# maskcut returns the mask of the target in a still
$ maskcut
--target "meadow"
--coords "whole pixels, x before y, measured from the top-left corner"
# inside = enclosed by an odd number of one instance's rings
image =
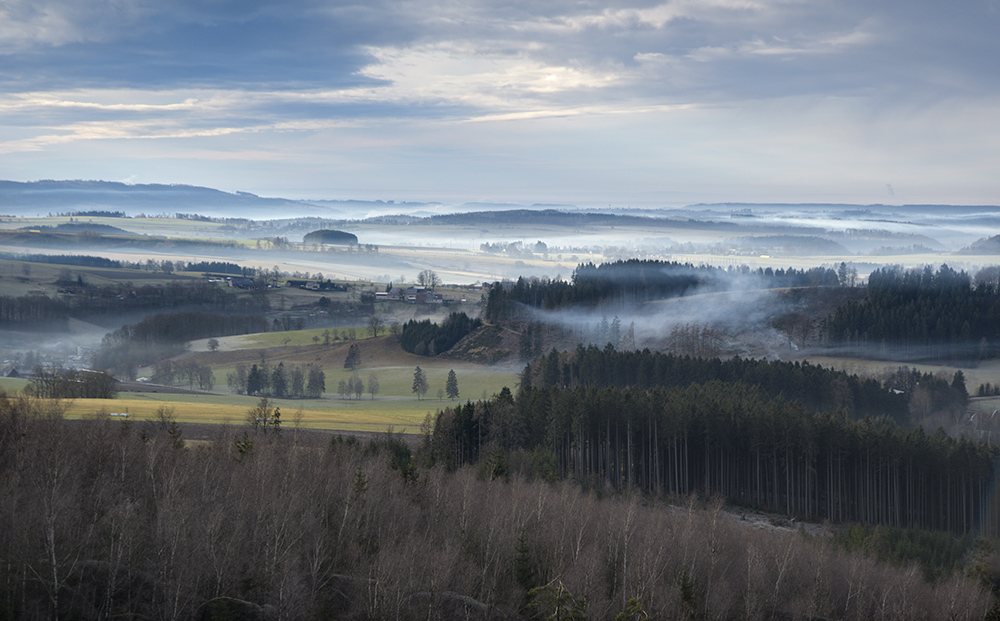
[[[329,373],[327,379],[328,392],[320,399],[271,399],[271,404],[281,409],[283,424],[323,430],[383,432],[391,428],[397,433],[416,434],[427,417],[446,407],[482,398],[485,392],[490,397],[505,386],[514,389],[516,374],[485,370],[476,371],[465,366],[456,367],[461,393],[459,400],[437,399],[436,386],[443,387],[447,371],[439,367],[429,369],[428,380],[432,388],[424,399],[419,399],[410,392],[413,370],[409,367],[378,367],[380,390],[374,399],[366,392],[360,399],[339,397],[335,391],[339,378],[350,376],[348,371]],[[133,420],[155,420],[159,408],[172,408],[174,418],[181,423],[196,423],[241,425],[245,423],[248,410],[259,403],[259,398],[220,392],[185,394],[166,392],[120,392],[117,399],[79,399],[62,401],[67,419],[76,419],[123,413]],[[11,394],[19,393],[27,384],[27,380],[2,378],[0,388]],[[359,370],[359,374],[367,384],[370,368]],[[331,380],[334,391],[330,394]]]
[[[314,340],[333,328],[261,333],[221,338],[219,351],[208,351],[207,339],[192,343],[191,351],[178,357],[176,361],[191,359],[211,367],[215,378],[213,391],[183,394],[149,384],[143,392],[120,392],[117,399],[81,399],[64,402],[65,415],[70,418],[83,418],[114,413],[127,413],[131,419],[155,419],[159,407],[171,408],[178,423],[243,424],[249,409],[258,403],[260,397],[230,394],[226,379],[238,362],[249,366],[265,359],[271,364],[299,365],[318,364],[325,372],[326,391],[322,399],[272,399],[273,405],[280,408],[285,422],[306,428],[342,431],[385,431],[391,427],[398,433],[416,434],[427,416],[456,403],[487,398],[506,387],[516,390],[520,368],[516,366],[491,367],[462,361],[418,356],[402,351],[393,336],[334,341],[329,345],[317,344]],[[362,363],[355,372],[365,385],[365,391],[359,398],[338,396],[338,383],[349,379],[355,371],[344,368],[344,361],[351,344],[358,345],[362,353]],[[459,387],[459,399],[454,401],[439,398],[450,370],[455,370]],[[429,386],[427,393],[420,398],[411,390],[417,365],[423,370]],[[28,380],[2,378],[0,387],[10,393],[21,392]],[[379,389],[374,396],[368,391],[372,374],[377,377]],[[364,335],[367,329],[357,326],[353,328],[357,335]],[[336,328],[337,334],[346,334],[349,327]],[[152,368],[141,369],[147,377],[152,374]]]

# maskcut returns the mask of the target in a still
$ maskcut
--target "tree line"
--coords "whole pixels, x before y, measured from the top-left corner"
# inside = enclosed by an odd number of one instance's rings
[[[118,391],[117,380],[107,373],[100,371],[73,369],[66,369],[59,366],[39,366],[34,367],[25,390],[29,396],[47,399],[74,399],[78,398],[111,399],[116,397]]]
[[[12,324],[28,325],[45,323],[65,326],[67,317],[81,317],[105,315],[120,315],[138,311],[182,307],[198,307],[226,313],[243,313],[256,311],[256,303],[251,299],[234,295],[213,283],[203,281],[185,282],[172,282],[160,285],[112,285],[100,286],[84,283],[80,286],[79,279],[71,286],[72,292],[59,298],[35,295],[19,296],[0,296],[0,325],[6,324],[9,328]]]
[[[326,389],[325,374],[322,367],[310,363],[306,365],[293,364],[286,366],[281,361],[276,365],[269,364],[265,359],[259,365],[255,363],[248,367],[245,363],[238,363],[232,372],[227,375],[227,385],[232,393],[253,396],[265,396],[279,398],[320,398]]]
[[[528,479],[518,464],[495,462],[493,468],[424,468],[405,443],[389,435],[367,442],[304,432],[289,424],[224,428],[196,450],[186,448],[170,411],[144,422],[106,418],[65,422],[43,402],[0,396],[0,619],[95,619],[120,618],[217,620],[238,618],[339,619],[681,619],[837,618],[982,619],[994,600],[978,582],[957,573],[928,584],[908,568],[879,563],[859,552],[849,553],[823,537],[805,537],[788,528],[753,528],[717,505],[692,501],[671,508],[635,496],[588,493],[572,483]]]
[[[198,262],[190,262],[182,267],[183,271],[223,274],[239,275],[245,277],[253,277],[256,273],[256,269],[244,267],[234,263],[221,261],[200,261]]]
[[[64,329],[70,312],[68,304],[62,300],[38,295],[16,296],[0,296],[0,324],[6,324],[6,327],[13,327],[12,324],[36,324],[47,323],[58,329]]]
[[[122,261],[102,257],[87,255],[62,255],[30,254],[0,253],[0,258],[8,260],[32,263],[40,263],[58,265],[65,265],[87,267],[114,268],[119,268],[123,267]]]
[[[981,531],[993,537],[1000,535],[1000,519],[991,496],[994,460],[1000,455],[994,446],[953,438],[941,431],[928,435],[920,428],[907,430],[884,418],[853,421],[842,414],[813,414],[799,403],[771,396],[760,388],[741,382],[712,381],[673,388],[590,388],[524,387],[515,399],[508,390],[487,401],[441,410],[433,424],[432,455],[446,464],[463,465],[489,457],[491,449],[537,451],[549,457],[554,475],[598,482],[618,490],[637,489],[659,496],[720,495],[741,505],[807,519],[944,530],[960,534]]]
[[[469,318],[464,312],[453,312],[439,325],[428,320],[419,321],[412,319],[403,325],[400,340],[401,347],[407,352],[426,356],[433,356],[447,351],[459,341],[481,325],[481,320]]]
[[[182,311],[178,312],[158,314],[144,318],[136,324],[129,324],[105,336],[104,341],[110,344],[129,342],[178,343],[216,336],[226,336],[267,331],[268,325],[267,320],[259,315],[237,315],[196,311]]]
[[[975,283],[967,273],[943,265],[936,270],[930,266],[908,269],[897,266],[878,268],[868,278],[866,300],[840,306],[823,326],[831,343],[847,346],[855,355],[874,355],[893,354],[897,350],[911,350],[916,356],[950,359],[984,359],[997,357],[1000,353],[1000,289],[995,282],[986,280]]]
[[[770,396],[799,401],[811,412],[843,410],[853,419],[884,416],[903,424],[909,421],[907,395],[892,392],[875,379],[867,379],[806,362],[771,361],[764,359],[733,358],[726,360],[715,358],[702,358],[643,350],[619,351],[614,348],[578,345],[574,350],[561,353],[554,349],[548,354],[528,364],[522,374],[522,386],[603,388],[631,386],[641,390],[653,387],[683,387],[693,383],[704,384],[714,380],[733,383],[739,382],[759,387]]]
[[[191,390],[197,385],[199,389],[209,391],[213,389],[215,381],[214,373],[209,365],[204,365],[192,360],[175,361],[169,360],[163,360],[154,365],[151,380],[156,383],[166,385],[172,385],[186,382]]]
[[[369,372],[367,387],[356,369],[355,369],[347,380],[340,380],[337,387],[338,395],[342,398],[348,398],[352,395],[359,400],[366,391],[371,395],[371,399],[374,400],[375,396],[380,390],[380,386],[376,372]]]
[[[161,271],[165,273],[172,273],[176,271],[205,272],[253,277],[257,274],[258,270],[251,267],[244,267],[231,262],[221,261],[198,261],[186,262],[182,260],[162,259],[164,260],[148,259],[141,261],[118,260],[89,255],[59,255],[0,253],[0,258],[17,261],[58,265],[122,269],[131,269],[145,271]]]
[[[969,401],[969,395],[964,374],[959,369],[949,378],[942,372],[934,374],[903,366],[893,371],[880,374],[879,379],[883,386],[894,393],[907,397],[911,421],[918,424],[933,415],[943,415],[948,422],[953,423],[959,420],[966,411]]]
[[[185,351],[187,341],[204,338],[261,332],[267,331],[268,321],[262,315],[216,313],[200,311],[182,311],[173,313],[162,313],[146,317],[136,324],[128,324],[103,336],[100,348],[93,354],[93,364],[95,368],[112,370],[119,377],[134,378],[138,367],[150,364]]]
[[[558,309],[574,306],[592,307],[605,302],[624,303],[639,303],[651,300],[682,296],[695,291],[700,293],[726,289],[734,278],[757,278],[762,287],[836,286],[841,284],[837,272],[828,268],[811,268],[806,270],[761,268],[757,270],[744,266],[725,268],[655,260],[629,259],[595,265],[591,263],[578,265],[570,281],[520,277],[515,283],[498,282],[491,285],[486,295],[484,317],[492,322],[519,317],[521,306],[543,309]]]

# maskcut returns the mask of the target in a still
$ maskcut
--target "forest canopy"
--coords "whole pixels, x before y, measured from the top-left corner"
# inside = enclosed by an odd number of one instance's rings
[[[931,266],[906,270],[899,266],[880,268],[872,272],[868,279],[866,299],[862,302],[853,302],[838,308],[826,323],[825,328],[831,343],[846,345],[856,355],[876,355],[886,353],[887,348],[912,350],[918,356],[942,359],[979,359],[994,358],[1000,355],[1000,289],[995,283],[982,280],[974,285],[971,276],[943,265],[935,271]]]
[[[714,380],[725,382],[739,382],[755,386],[771,397],[797,401],[813,412],[842,410],[853,419],[868,417],[888,417],[901,424],[910,422],[906,396],[889,390],[874,379],[868,379],[804,362],[788,362],[734,357],[728,360],[682,356],[648,351],[618,351],[613,348],[580,345],[572,352],[560,353],[554,350],[529,364],[522,375],[522,386],[603,388],[610,387],[620,388],[631,387],[642,390],[654,387],[685,387],[691,384],[704,384]]]
[[[468,334],[480,326],[482,322],[478,319],[471,319],[463,312],[456,312],[449,315],[440,325],[429,320],[410,320],[403,325],[400,342],[403,350],[417,355],[432,356],[446,352]]]
[[[497,321],[518,317],[521,306],[543,309],[559,309],[574,306],[592,307],[609,302],[617,304],[637,303],[698,293],[727,290],[739,278],[757,279],[757,284],[762,287],[836,286],[841,282],[835,270],[827,268],[813,268],[806,270],[761,268],[755,271],[746,266],[725,268],[655,260],[630,259],[594,265],[590,263],[577,266],[570,281],[520,277],[515,283],[496,282],[489,288],[484,313],[486,320]]]
[[[451,466],[481,462],[493,452],[523,451],[535,454],[552,476],[598,482],[618,490],[637,489],[656,496],[719,495],[739,505],[806,519],[950,531],[959,534],[981,531],[993,537],[1000,535],[1000,516],[992,508],[993,461],[1000,455],[996,447],[946,435],[942,430],[928,436],[922,428],[906,429],[885,418],[854,421],[836,413],[812,414],[797,402],[768,395],[763,389],[738,381],[711,380],[706,383],[670,388],[525,388],[514,398],[508,391],[488,401],[447,408],[438,414],[433,428],[432,453],[435,459]]]
[[[338,230],[328,229],[320,229],[306,234],[303,239],[304,243],[309,244],[348,245],[358,245],[358,238],[354,234]]]

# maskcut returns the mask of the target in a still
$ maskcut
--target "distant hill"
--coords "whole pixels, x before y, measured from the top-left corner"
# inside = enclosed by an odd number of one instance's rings
[[[787,211],[792,210],[806,212],[838,212],[848,215],[865,215],[904,214],[908,215],[925,214],[939,215],[950,214],[965,214],[996,213],[998,205],[958,205],[936,204],[905,204],[901,205],[834,203],[726,203],[700,203],[689,205],[690,209],[707,208],[729,210],[736,213],[744,212],[751,213],[758,213],[762,211]]]
[[[351,245],[357,245],[359,242],[357,236],[351,233],[338,230],[324,229],[320,229],[309,233],[304,236],[303,240],[305,244]]]
[[[742,250],[757,253],[781,253],[787,255],[844,255],[849,254],[848,250],[840,244],[830,240],[816,236],[776,235],[762,236],[746,237],[727,241]]]
[[[960,251],[960,254],[1000,254],[1000,235],[996,235],[991,237],[978,240],[966,248]]]
[[[158,236],[136,235],[125,232],[121,234],[107,234],[91,231],[65,232],[46,227],[47,230],[38,229],[22,230],[0,230],[0,246],[17,246],[27,248],[54,248],[82,252],[98,245],[104,249],[133,249],[162,251],[166,249],[190,251],[194,249],[230,249],[238,246],[238,242],[199,239],[169,238]]]
[[[134,234],[120,228],[104,224],[77,222],[71,223],[64,223],[54,227],[49,226],[29,227],[18,229],[22,231],[49,231],[63,233],[81,233],[86,232],[104,235],[132,235]]]
[[[0,181],[0,211],[8,215],[28,215],[69,212],[80,210],[116,210],[132,216],[142,213],[153,215],[161,214],[192,213],[215,217],[268,218],[279,212],[283,215],[329,215],[331,210],[308,202],[276,198],[266,198],[243,192],[231,193],[199,186],[158,184],[131,184],[103,181],[66,181],[44,180],[33,182]]]
[[[622,215],[593,212],[570,212],[551,209],[511,209],[502,211],[485,211],[436,215],[424,219],[424,223],[435,225],[462,225],[469,226],[512,225],[543,225],[579,228],[605,226],[630,226],[675,228],[702,228],[709,226],[714,229],[728,231],[746,230],[744,223],[708,222],[685,219],[674,219],[633,215]]]

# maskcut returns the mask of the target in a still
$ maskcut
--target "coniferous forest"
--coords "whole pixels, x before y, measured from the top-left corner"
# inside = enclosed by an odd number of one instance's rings
[[[969,274],[943,265],[936,270],[930,266],[908,269],[893,265],[873,270],[864,289],[864,299],[843,304],[820,322],[819,330],[823,342],[857,356],[899,357],[944,360],[982,360],[997,357],[1000,347],[1000,287],[994,279],[975,282]],[[830,268],[753,270],[745,266],[726,268],[634,259],[596,265],[580,264],[569,281],[519,278],[516,282],[497,282],[486,293],[483,317],[494,322],[523,317],[525,309],[591,308],[601,305],[620,306],[701,293],[725,290],[735,282],[754,283],[762,289],[847,286],[853,279]]]
[[[575,270],[570,281],[519,278],[513,283],[494,283],[487,293],[483,314],[486,319],[497,321],[517,317],[521,306],[550,310],[575,306],[592,307],[603,302],[634,303],[725,289],[733,279],[756,277],[765,287],[803,287],[836,286],[840,281],[836,272],[830,268],[792,269],[766,269],[752,270],[745,266],[724,269],[705,265],[697,266],[666,261],[629,259],[596,265],[588,264],[579,265]]]
[[[887,417],[902,424],[908,423],[909,413],[905,396],[888,390],[878,381],[808,363],[733,358],[728,360],[682,356],[648,351],[618,351],[610,347],[580,346],[573,351],[561,353],[553,350],[527,366],[522,376],[522,386],[603,388],[608,387],[645,389],[653,387],[685,387],[693,383],[702,384],[715,380],[727,383],[740,382],[759,387],[767,396],[800,402],[811,412],[843,410],[851,419]]]
[[[13,328],[47,323],[51,325],[65,324],[67,316],[114,316],[137,312],[180,307],[198,307],[211,312],[230,312],[239,313],[260,312],[260,307],[251,303],[249,299],[238,299],[218,287],[208,283],[198,281],[181,284],[172,282],[165,285],[146,285],[127,287],[91,285],[81,279],[56,283],[65,286],[69,299],[58,299],[41,296],[0,296],[0,327]]]
[[[433,356],[448,350],[471,331],[479,327],[482,322],[478,319],[471,319],[464,313],[452,313],[439,325],[428,320],[410,320],[403,325],[400,340],[400,346],[405,351],[422,355]]]
[[[492,400],[446,409],[437,417],[433,440],[433,456],[448,464],[476,463],[497,449],[532,451],[553,476],[570,477],[622,490],[635,488],[656,496],[719,495],[739,505],[814,521],[853,522],[909,528],[945,530],[958,534],[978,532],[994,537],[1000,534],[1000,521],[991,496],[996,447],[951,437],[941,431],[929,435],[920,428],[907,430],[886,419],[851,420],[843,413],[812,414],[799,403],[772,397],[747,383],[713,381],[681,388],[526,388],[515,397],[503,393]]]
[[[1000,350],[1000,290],[994,282],[973,283],[969,275],[942,265],[937,271],[929,266],[919,269],[904,270],[897,266],[875,270],[869,277],[866,300],[841,306],[825,325],[831,342],[848,346],[854,353],[872,355],[886,352],[886,347],[915,350],[923,357],[938,359],[967,359],[975,360],[995,358]]]

